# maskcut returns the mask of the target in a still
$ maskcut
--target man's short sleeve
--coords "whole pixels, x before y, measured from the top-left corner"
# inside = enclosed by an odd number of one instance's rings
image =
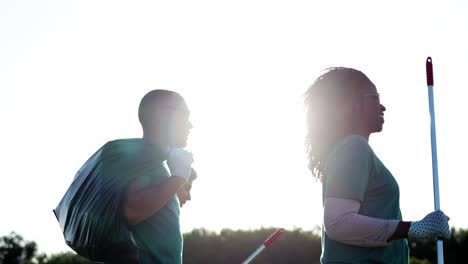
[[[147,186],[151,184],[152,182],[152,177],[149,175],[143,175],[141,176],[135,177],[132,182],[132,183],[136,183],[143,186]]]
[[[371,170],[371,162],[372,152],[366,140],[360,136],[354,135],[346,138],[335,148],[329,157],[326,164],[326,168],[324,196],[358,200],[363,202],[365,195]]]

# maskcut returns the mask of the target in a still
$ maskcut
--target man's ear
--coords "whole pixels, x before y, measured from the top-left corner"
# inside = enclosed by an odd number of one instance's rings
[[[359,117],[363,115],[364,111],[364,104],[362,98],[359,98],[353,105],[353,109],[352,111],[354,115]]]

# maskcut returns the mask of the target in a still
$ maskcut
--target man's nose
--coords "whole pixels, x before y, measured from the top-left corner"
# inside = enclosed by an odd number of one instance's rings
[[[382,104],[380,104],[380,107],[382,112],[386,111],[386,107]]]

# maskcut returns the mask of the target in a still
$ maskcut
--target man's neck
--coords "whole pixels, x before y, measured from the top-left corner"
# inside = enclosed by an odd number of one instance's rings
[[[156,135],[151,135],[151,133],[143,133],[143,140],[144,142],[150,144],[154,144],[163,147],[169,147],[167,143],[159,137]]]

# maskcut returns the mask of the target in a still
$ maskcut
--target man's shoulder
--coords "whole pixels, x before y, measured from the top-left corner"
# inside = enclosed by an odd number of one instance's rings
[[[115,139],[107,142],[104,146],[104,147],[111,148],[124,148],[133,146],[142,145],[143,144],[143,140],[140,138],[125,138],[121,139]]]
[[[135,153],[140,149],[142,148],[143,142],[141,139],[135,138],[130,138],[128,139],[117,139],[110,141],[106,143],[101,147],[103,155],[104,156],[116,156],[127,155]]]

